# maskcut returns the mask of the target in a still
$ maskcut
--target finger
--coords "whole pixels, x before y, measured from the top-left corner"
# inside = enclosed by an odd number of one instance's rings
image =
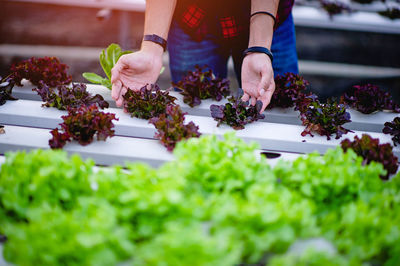
[[[120,73],[123,69],[123,65],[119,60],[111,70],[111,82],[112,84],[116,82],[120,77]]]
[[[120,75],[123,70],[128,67],[129,62],[128,61],[126,55],[122,55],[118,60],[114,66],[111,70],[111,83],[113,83],[117,80],[120,79]]]
[[[275,83],[273,82],[271,82],[270,86],[265,92],[262,98],[262,101],[263,105],[260,111],[260,113],[264,112],[264,111],[269,104],[271,100],[273,94],[275,90]]]
[[[250,97],[249,94],[245,93],[244,93],[241,99],[242,101],[247,102],[248,101]]]
[[[113,84],[112,82],[112,88],[111,95],[114,100],[118,100],[122,87],[122,84],[120,80],[116,80]]]
[[[118,100],[116,102],[117,107],[121,107],[123,104],[124,99],[123,98],[123,94],[124,96],[127,91],[127,88],[126,87],[122,87]]]
[[[251,97],[251,105],[254,106],[256,105],[257,99],[256,97]]]
[[[265,90],[269,87],[270,83],[269,75],[268,74],[266,70],[263,70],[261,73],[261,79],[259,83],[258,82],[257,91],[260,95],[263,95]]]

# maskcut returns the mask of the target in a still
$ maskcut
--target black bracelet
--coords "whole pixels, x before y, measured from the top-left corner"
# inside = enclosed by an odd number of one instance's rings
[[[155,34],[151,34],[153,35],[144,35],[143,40],[144,41],[150,41],[160,45],[163,49],[165,51],[166,51],[167,43],[167,41],[163,38]]]
[[[249,17],[253,17],[255,15],[260,14],[264,14],[270,16],[274,21],[274,25],[276,22],[276,18],[272,13],[265,11],[260,11],[256,12],[250,15],[252,16]]]
[[[272,64],[273,60],[273,55],[271,51],[268,48],[259,46],[254,46],[246,49],[243,53],[243,57],[250,53],[262,53],[267,54],[270,59]]]

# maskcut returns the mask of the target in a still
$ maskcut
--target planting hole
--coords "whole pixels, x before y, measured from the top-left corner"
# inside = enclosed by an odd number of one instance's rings
[[[278,153],[263,151],[265,152],[261,152],[262,155],[269,159],[273,159],[278,158],[282,155],[279,153]]]

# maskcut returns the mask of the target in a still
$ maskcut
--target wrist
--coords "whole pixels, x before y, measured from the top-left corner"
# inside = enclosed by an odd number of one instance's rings
[[[143,41],[141,45],[141,51],[142,51],[153,54],[155,56],[163,57],[162,56],[164,52],[164,51],[163,47],[156,43],[149,41]]]
[[[269,58],[272,64],[273,60],[273,55],[271,51],[267,48],[262,46],[254,46],[247,48],[243,53],[243,57],[245,57],[249,54],[257,53],[258,54],[264,54],[269,57]]]

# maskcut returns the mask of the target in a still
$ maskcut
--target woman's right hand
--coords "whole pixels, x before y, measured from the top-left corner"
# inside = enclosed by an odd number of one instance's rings
[[[111,97],[115,100],[118,107],[122,106],[123,102],[123,96],[127,91],[129,89],[134,90],[138,90],[147,84],[154,84],[159,77],[162,66],[162,60],[163,48],[157,44],[150,42],[143,42],[141,50],[133,53],[121,56],[111,71],[112,76],[111,78],[112,88]]]

